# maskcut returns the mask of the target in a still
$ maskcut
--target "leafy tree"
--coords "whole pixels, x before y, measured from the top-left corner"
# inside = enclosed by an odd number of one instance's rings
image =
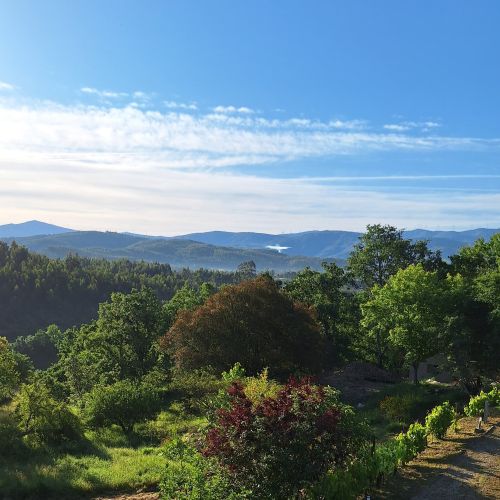
[[[215,288],[210,283],[203,283],[200,287],[198,291],[193,288],[186,283],[182,288],[178,290],[170,300],[165,303],[164,308],[167,317],[166,319],[169,326],[172,325],[179,311],[186,310],[192,310],[199,306],[211,295],[215,292]]]
[[[256,266],[255,262],[253,260],[249,261],[245,261],[238,265],[236,272],[242,279],[251,279],[255,277],[256,275]]]
[[[44,330],[39,330],[33,335],[18,337],[12,345],[16,351],[29,357],[37,369],[45,369],[57,361],[58,357],[58,351],[57,346],[63,334],[56,325],[50,325]]]
[[[353,276],[368,288],[372,288],[374,285],[383,286],[392,275],[411,264],[421,263],[428,270],[436,270],[443,265],[439,251],[435,253],[428,249],[427,242],[423,241],[412,242],[411,240],[403,238],[402,231],[391,225],[367,225],[367,230],[360,238],[360,242],[356,244],[348,259],[348,267]]]
[[[19,374],[17,368],[17,364],[15,355],[10,345],[5,337],[0,337],[0,402],[11,396],[19,381]]]
[[[64,403],[56,401],[46,386],[40,380],[36,379],[30,384],[23,384],[15,399],[16,413],[19,419],[19,425],[22,433],[35,443],[60,444],[66,441],[79,441],[82,437],[81,425],[78,418]]]
[[[323,264],[323,272],[318,272],[307,268],[300,272],[290,281],[285,284],[284,291],[294,300],[314,307],[317,312],[317,316],[325,334],[332,343],[333,356],[338,360],[343,360],[348,357],[352,333],[348,328],[353,325],[357,326],[357,318],[355,313],[354,296],[349,291],[350,279],[343,269],[333,263],[324,263]]]
[[[252,374],[258,373],[267,366],[276,374],[287,374],[295,370],[316,371],[322,366],[324,349],[324,340],[312,311],[303,305],[294,302],[281,291],[273,280],[264,276],[232,286],[227,286],[212,296],[201,306],[194,310],[180,312],[175,323],[162,340],[163,347],[171,356],[178,369],[193,369],[210,366],[220,372],[229,368],[239,361]]]
[[[439,352],[443,345],[443,340],[446,329],[446,317],[448,296],[446,288],[436,272],[427,272],[420,263],[399,271],[388,280],[387,284],[382,287],[375,286],[372,292],[372,298],[366,303],[362,305],[363,318],[362,323],[374,340],[387,334],[382,343],[387,341],[403,351],[407,363],[414,368],[414,382],[418,383],[417,370],[419,363],[428,357]]]
[[[115,424],[120,426],[125,434],[131,434],[134,424],[152,417],[159,411],[160,399],[158,390],[149,385],[139,383],[128,380],[122,380],[108,386],[98,385],[85,395],[83,402],[83,414],[86,422],[90,427],[99,428]]]
[[[118,378],[139,378],[143,376],[157,363],[159,354],[156,345],[156,341],[164,331],[166,323],[162,310],[161,304],[151,289],[143,288],[139,290],[133,290],[130,294],[112,293],[110,301],[103,303],[99,306],[99,315],[96,325],[97,330],[94,341],[102,351],[102,355],[107,357],[118,368]]]

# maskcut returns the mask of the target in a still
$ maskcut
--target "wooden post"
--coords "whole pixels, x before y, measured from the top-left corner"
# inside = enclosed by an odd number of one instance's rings
[[[489,413],[489,400],[486,400],[485,403],[484,413],[484,417],[483,421],[486,423],[488,421]]]

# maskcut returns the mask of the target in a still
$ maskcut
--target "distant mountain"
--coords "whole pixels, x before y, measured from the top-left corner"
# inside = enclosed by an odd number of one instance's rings
[[[50,235],[70,232],[72,229],[62,227],[42,222],[35,220],[34,220],[16,224],[12,224],[0,225],[0,238],[9,237],[23,237],[39,235]]]
[[[273,235],[268,233],[215,231],[200,233],[193,233],[174,237],[148,236],[139,234],[89,231],[76,231],[35,221],[0,226],[0,238],[10,242],[14,239],[31,250],[53,257],[63,257],[69,253],[77,253],[84,256],[114,259],[121,258],[168,263],[175,267],[201,267],[231,270],[243,261],[254,260],[259,270],[272,269],[279,271],[296,270],[308,266],[318,270],[322,260],[328,259],[343,263],[361,236],[360,232],[325,230]],[[405,231],[404,236],[413,240],[427,239],[432,250],[441,250],[444,259],[454,254],[464,245],[469,245],[479,238],[487,240],[500,229],[480,228],[466,231],[435,231],[420,229]]]
[[[262,248],[275,246],[288,247],[281,251],[288,255],[301,255],[313,257],[346,259],[362,233],[346,231],[313,231],[275,235],[262,233],[215,231],[211,232],[187,234],[179,237],[216,245],[225,245],[240,248]],[[481,238],[487,240],[500,229],[490,229],[480,228],[466,231],[435,231],[418,229],[404,232],[404,236],[413,240],[429,240],[429,246],[434,250],[440,250],[445,258],[456,253],[463,245],[471,245],[476,239]]]
[[[9,238],[1,238],[8,242],[15,241],[33,251],[55,258],[62,258],[71,253],[89,257],[112,259],[125,258],[131,260],[143,260],[153,262],[167,263],[174,267],[205,268],[228,270],[234,270],[241,262],[253,260],[260,272],[270,268],[279,272],[299,270],[307,266],[316,269],[320,269],[322,258],[287,255],[268,249],[237,248],[213,245],[185,239],[167,238],[156,238],[120,233],[89,231],[89,232],[75,231],[67,233],[52,235]]]

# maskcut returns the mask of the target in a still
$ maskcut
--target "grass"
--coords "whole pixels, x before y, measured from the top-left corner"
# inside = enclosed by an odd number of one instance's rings
[[[204,418],[184,413],[182,405],[173,403],[169,409],[161,412],[156,419],[136,426],[134,435],[126,436],[117,425],[96,431],[87,431],[85,435],[86,441],[77,445],[58,448],[21,448],[17,454],[11,457],[0,457],[0,496],[15,499],[53,499],[84,498],[101,493],[123,492],[154,488],[158,485],[168,460],[162,454],[162,442],[197,430],[207,422]]]

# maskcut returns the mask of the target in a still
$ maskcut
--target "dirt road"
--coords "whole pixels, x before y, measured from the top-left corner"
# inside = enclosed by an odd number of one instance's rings
[[[497,418],[494,426],[481,436],[475,435],[473,430],[475,423],[472,419],[464,424],[459,433],[454,433],[445,440],[432,443],[428,449],[416,460],[410,463],[408,467],[402,469],[399,477],[392,479],[383,491],[373,495],[373,498],[425,500],[443,500],[454,499],[467,500],[490,499],[495,500],[500,499],[500,432],[499,419]]]

